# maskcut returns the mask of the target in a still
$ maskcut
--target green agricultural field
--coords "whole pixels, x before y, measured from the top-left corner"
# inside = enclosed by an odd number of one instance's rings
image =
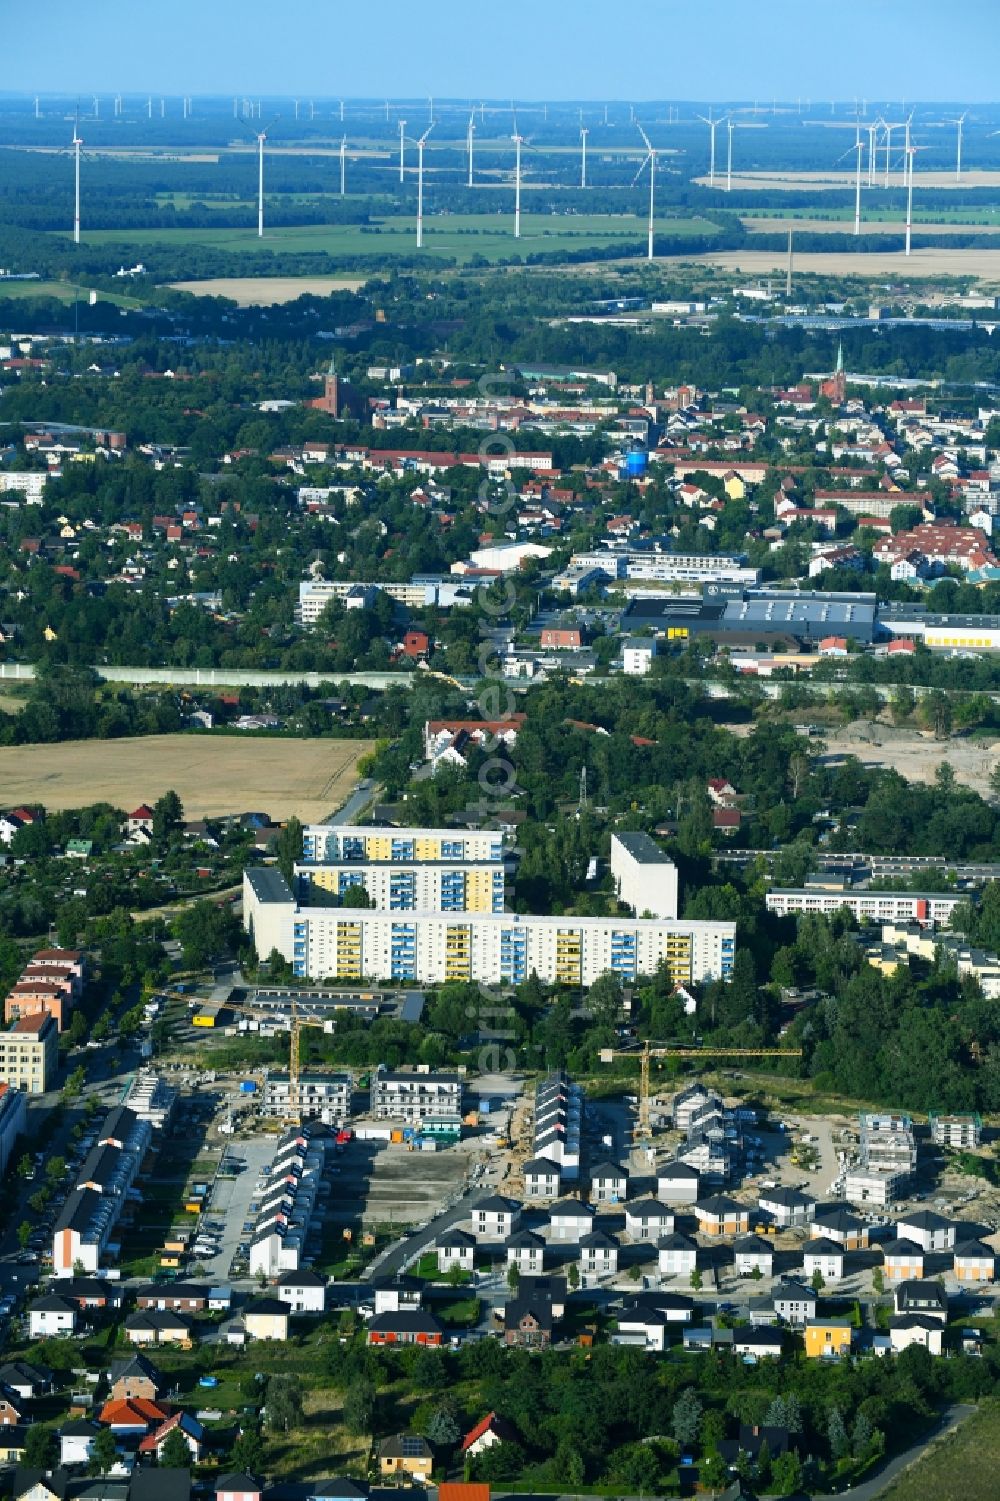
[[[961,1425],[956,1432],[932,1447],[924,1457],[906,1471],[884,1494],[884,1501],[977,1501],[993,1501],[997,1494],[997,1473],[1000,1466],[1000,1407],[992,1401]]]
[[[41,298],[54,298],[66,303],[71,303],[77,299],[85,303],[89,296],[89,288],[60,281],[42,280],[20,281],[1,279],[0,284],[0,302],[6,299],[19,300]],[[144,305],[140,298],[102,291],[98,293],[100,301],[118,306],[138,308]]]
[[[424,228],[424,249],[429,255],[453,258],[462,264],[477,256],[493,261],[541,252],[572,253],[628,244],[645,246],[646,228],[644,219],[626,215],[523,215],[520,241],[513,240],[513,212],[494,215],[444,215],[427,217]],[[90,245],[109,243],[133,246],[137,252],[152,246],[200,246],[252,258],[270,252],[295,254],[314,253],[353,258],[415,253],[415,223],[410,217],[378,220],[372,226],[332,225],[277,227],[258,237],[252,223],[244,229],[188,229],[96,230],[84,233],[83,240]],[[716,226],[702,219],[663,219],[657,226],[658,234],[673,236],[716,235]]]

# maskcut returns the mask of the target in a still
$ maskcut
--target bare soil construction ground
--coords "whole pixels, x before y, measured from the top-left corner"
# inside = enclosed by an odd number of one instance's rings
[[[0,748],[0,806],[39,802],[51,810],[73,809],[103,800],[127,811],[172,789],[178,793],[189,819],[242,811],[264,811],[276,822],[294,815],[305,821],[320,821],[344,801],[358,781],[357,761],[374,747],[370,741],[260,737],[248,731],[245,739],[176,734],[110,741],[92,740]]]
[[[937,276],[974,277],[983,282],[1000,285],[1000,249],[935,247],[916,249],[906,258],[901,247],[897,250],[868,253],[852,251],[794,252],[795,273],[839,276],[888,277],[914,282]],[[708,252],[686,259],[749,275],[783,274],[787,263],[787,251],[740,250],[720,252]]]
[[[989,776],[1000,757],[1000,741],[967,738],[935,739],[931,733],[866,721],[857,721],[843,727],[823,730],[822,737],[827,749],[820,761],[827,763],[852,754],[865,764],[894,767],[906,780],[932,783],[939,764],[946,762],[952,766],[957,781],[985,796],[989,795]]]
[[[173,289],[204,296],[217,296],[231,299],[239,306],[270,306],[290,302],[304,295],[323,297],[339,291],[357,292],[365,283],[365,277],[274,277],[260,276],[181,281],[170,284]]]

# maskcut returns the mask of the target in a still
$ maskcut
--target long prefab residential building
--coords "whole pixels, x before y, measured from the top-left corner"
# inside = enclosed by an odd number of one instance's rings
[[[735,922],[521,915],[507,912],[378,911],[346,907],[309,907],[300,904],[277,869],[256,867],[244,873],[243,910],[244,924],[262,959],[277,949],[299,978],[351,980],[376,979],[436,984],[452,980],[473,980],[491,984],[518,984],[535,972],[543,982],[577,987],[590,985],[609,970],[626,979],[655,973],[662,963],[673,984],[691,984],[730,976],[735,954]]]
[[[295,865],[297,888],[303,902],[323,904],[327,897],[343,898],[353,888],[364,888],[374,909],[386,911],[439,910],[447,912],[500,912],[504,906],[504,868],[501,862],[448,862],[442,861],[412,862],[392,858],[361,863],[355,861],[319,864],[300,862]]]
[[[772,888],[766,895],[766,910],[782,915],[805,913],[833,914],[845,907],[858,921],[874,924],[897,922],[915,922],[924,925],[949,925],[955,907],[968,900],[967,894],[918,893],[873,890],[862,888],[847,890],[808,888]]]
[[[456,863],[483,862],[500,862],[503,857],[503,838],[499,832],[471,832],[443,829],[389,828],[321,824],[307,826],[303,832],[303,864],[365,864],[392,861],[406,864],[434,862]]]

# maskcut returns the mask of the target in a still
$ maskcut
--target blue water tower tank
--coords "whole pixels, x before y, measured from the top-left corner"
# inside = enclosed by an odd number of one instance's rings
[[[626,478],[630,480],[638,480],[645,476],[648,466],[648,452],[643,448],[630,448],[626,455],[625,470]]]

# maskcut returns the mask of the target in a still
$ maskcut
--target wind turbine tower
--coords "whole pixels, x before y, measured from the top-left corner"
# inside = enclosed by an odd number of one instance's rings
[[[655,183],[657,159],[657,154],[643,128],[637,124],[640,133],[647,148],[648,153],[636,176],[637,181],[648,162],[650,170],[650,188],[647,253],[647,259],[652,261],[654,257],[655,192]]]
[[[340,160],[340,194],[342,197],[346,195],[346,135],[342,137],[339,154]]]
[[[520,238],[521,202],[521,151],[524,138],[518,132],[515,124],[515,133],[513,137],[515,145],[515,203],[514,238]]]
[[[709,117],[698,116],[701,120],[709,126],[710,136],[709,186],[714,189],[715,183],[716,137],[716,129],[719,122],[713,118],[711,111]]]
[[[72,144],[74,150],[75,182],[73,239],[75,244],[80,244],[80,150],[83,143],[75,124]]]
[[[257,136],[258,144],[259,167],[258,182],[258,237],[263,237],[264,231],[264,146],[266,139],[266,133],[262,130]]]
[[[581,188],[585,189],[587,185],[587,139],[589,132],[588,127],[582,127],[580,132],[581,140]]]
[[[417,217],[417,248],[422,248],[423,240],[423,185],[424,163],[424,145],[433,128],[431,123],[417,142],[418,154],[418,194]]]
[[[400,119],[398,123],[399,133],[399,180],[402,185],[405,179],[405,146],[404,144],[406,120]]]
[[[473,187],[473,159],[475,126],[474,111],[470,116],[468,124],[467,137],[468,173],[468,188]]]
[[[860,126],[856,130],[856,138],[855,149],[857,154],[856,167],[855,201],[854,232],[855,236],[859,236],[861,231],[861,189],[863,144]]]
[[[967,112],[963,112],[957,121],[956,181],[960,182],[962,173],[962,150],[964,121],[966,117]]]
[[[734,123],[731,115],[727,120],[728,141],[727,148],[727,173],[726,192],[731,191],[732,173],[732,154]]]

